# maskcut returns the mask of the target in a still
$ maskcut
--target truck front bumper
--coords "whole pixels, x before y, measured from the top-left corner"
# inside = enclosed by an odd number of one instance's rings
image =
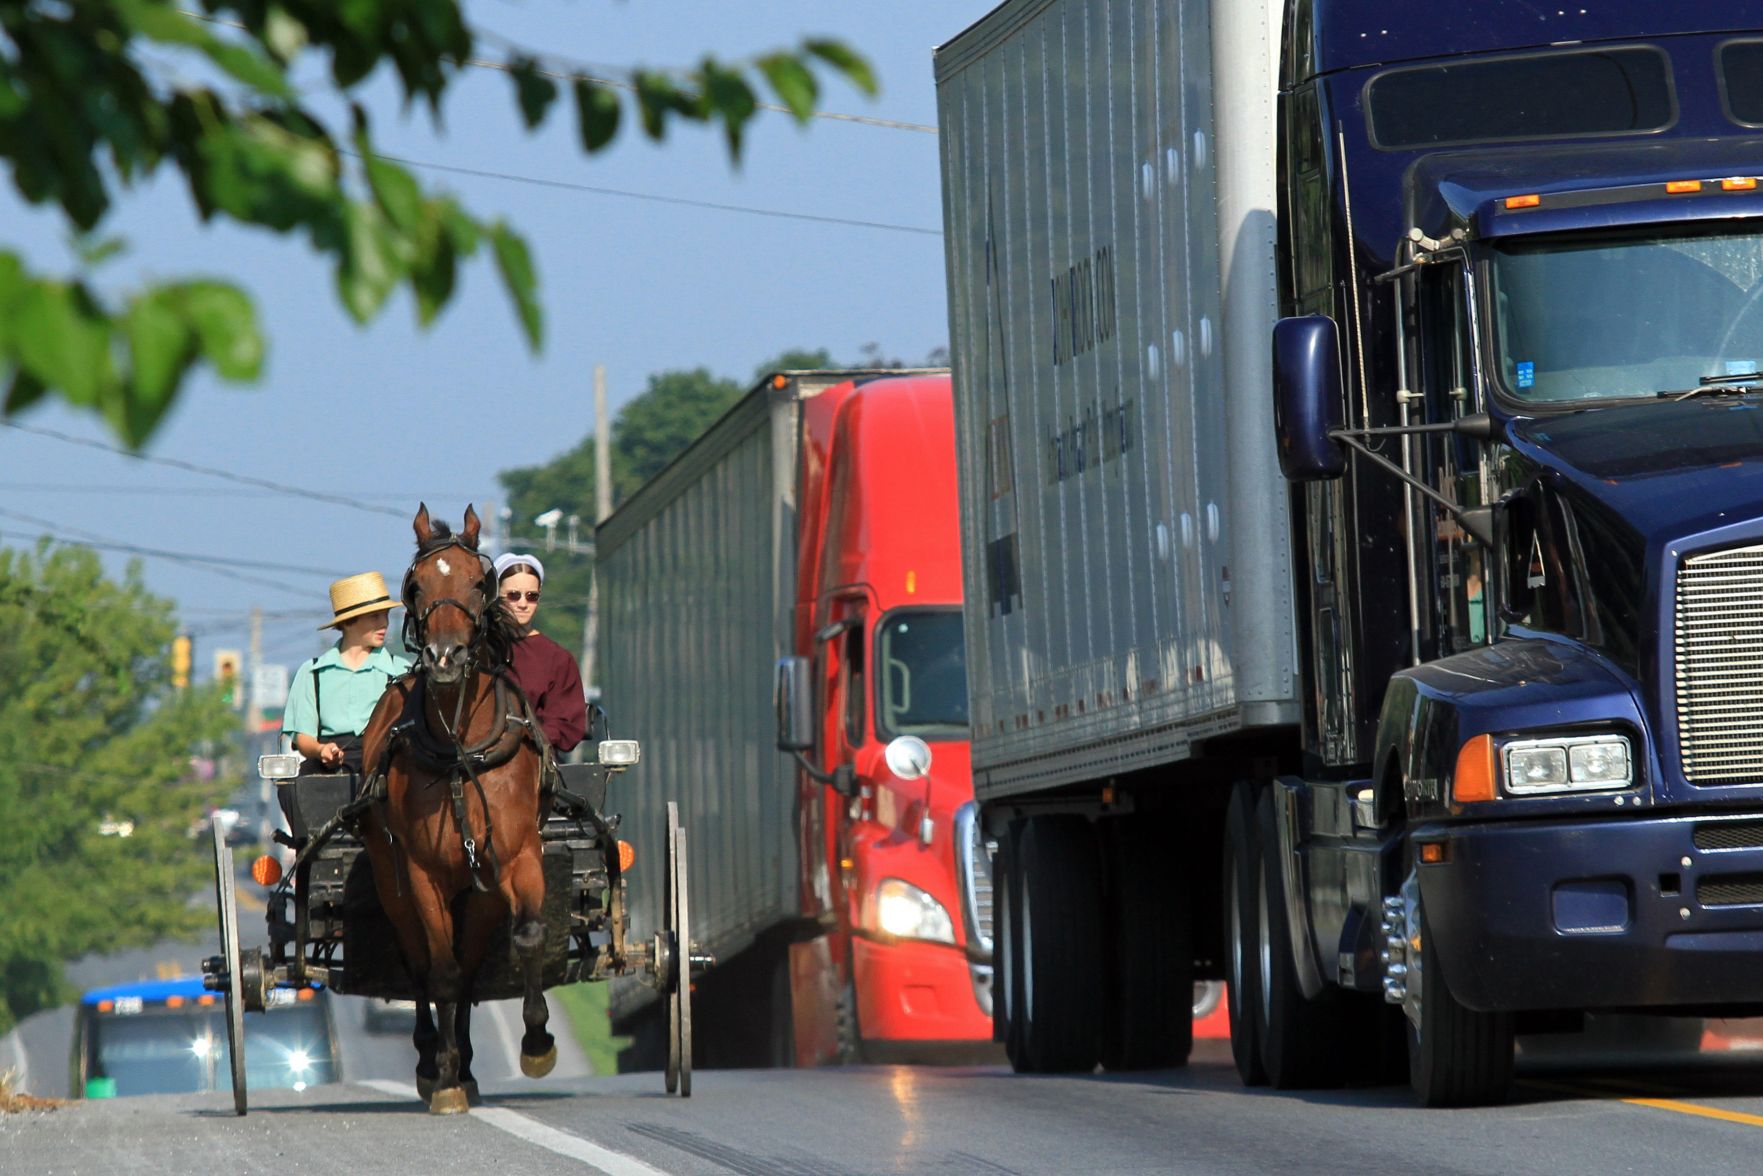
[[[992,1041],[991,1011],[980,1006],[978,989],[990,990],[990,967],[972,964],[960,948],[915,941],[888,942],[857,936],[852,945],[860,1033],[866,1042]]]
[[[1421,899],[1450,990],[1464,1004],[1479,1011],[1763,1005],[1763,814],[1434,825],[1412,831],[1415,842],[1443,841],[1448,860],[1417,866]]]

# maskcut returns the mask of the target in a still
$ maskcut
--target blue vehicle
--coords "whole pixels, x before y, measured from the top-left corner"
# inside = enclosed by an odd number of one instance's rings
[[[1732,1017],[1763,1012],[1763,452],[1763,9],[1735,0],[1577,5],[1306,0],[1241,5],[1201,0],[1011,0],[937,53],[962,500],[975,790],[997,849],[1000,953],[996,1032],[1023,1071],[1179,1064],[1190,1045],[1167,997],[1198,975],[1228,979],[1234,1059],[1245,1082],[1297,1088],[1405,1075],[1426,1105],[1484,1104],[1506,1097],[1518,1032],[1572,1030],[1590,1012]]]
[[[73,1097],[120,1097],[143,1094],[217,1091],[231,1089],[231,1064],[223,998],[205,989],[201,975],[166,980],[130,982],[91,989],[82,996],[77,1013],[72,1059]],[[244,1019],[246,1076],[249,1089],[303,1089],[339,1080],[338,1054],[329,995],[324,989],[274,989],[267,1010]]]

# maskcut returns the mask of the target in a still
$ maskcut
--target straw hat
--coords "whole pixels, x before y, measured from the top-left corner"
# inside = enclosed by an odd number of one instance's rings
[[[389,611],[400,603],[390,598],[386,583],[378,571],[369,571],[333,582],[330,587],[330,598],[334,614],[332,621],[319,629],[339,628],[344,622],[366,614]]]

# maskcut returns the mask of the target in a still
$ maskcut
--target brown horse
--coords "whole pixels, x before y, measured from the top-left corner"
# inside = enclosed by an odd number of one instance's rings
[[[499,669],[517,632],[497,600],[492,569],[477,548],[481,521],[469,505],[457,536],[421,507],[413,522],[418,551],[404,581],[406,642],[419,657],[418,669],[387,689],[364,735],[364,761],[372,772],[385,755],[384,799],[366,814],[363,831],[381,904],[390,919],[419,998],[416,1033],[418,1088],[435,1114],[464,1112],[476,1085],[470,1074],[469,1012],[480,967],[503,920],[512,916],[511,942],[518,957],[524,990],[521,1067],[530,1078],[549,1074],[557,1057],[541,980],[545,933],[540,914],[545,892],[540,831],[542,738],[524,699]]]

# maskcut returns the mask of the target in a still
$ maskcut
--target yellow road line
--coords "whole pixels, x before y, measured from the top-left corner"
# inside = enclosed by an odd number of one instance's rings
[[[1613,1098],[1627,1105],[1651,1108],[1763,1128],[1763,1115],[1759,1115],[1696,1104],[1675,1099],[1633,1096],[1625,1097],[1612,1092],[1565,1084],[1533,1079],[1523,1079],[1519,1084],[1578,1097],[1596,1100],[1608,1100]]]
[[[1620,1100],[1626,1104],[1653,1108],[1736,1123],[1754,1127],[1763,1127],[1763,1116],[1667,1099],[1639,1098],[1625,1098]]]

